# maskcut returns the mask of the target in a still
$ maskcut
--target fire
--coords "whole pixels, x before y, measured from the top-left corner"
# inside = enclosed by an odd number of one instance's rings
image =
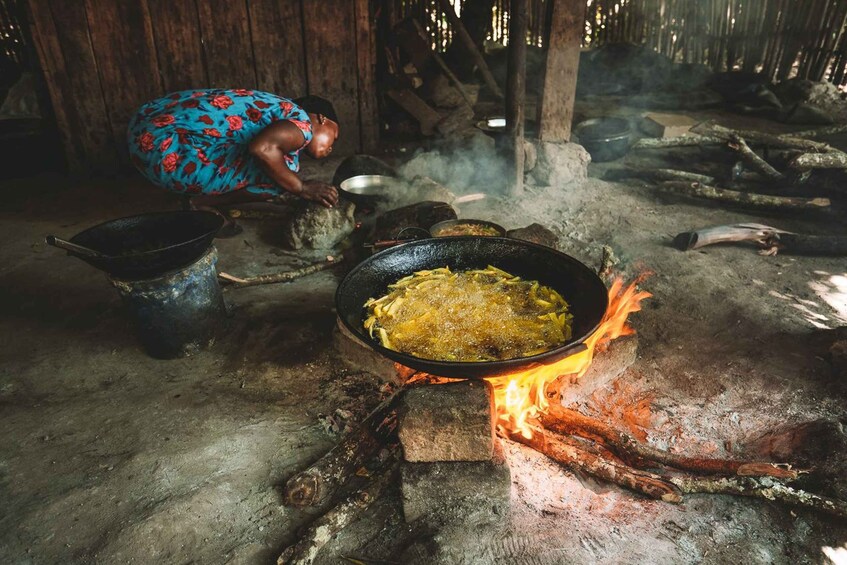
[[[626,323],[630,314],[641,310],[640,302],[653,295],[637,289],[638,284],[643,281],[646,275],[642,275],[624,288],[623,280],[616,277],[609,290],[609,306],[603,319],[597,330],[585,340],[586,349],[559,361],[548,365],[539,365],[515,374],[487,379],[494,387],[496,406],[499,424],[511,431],[518,431],[527,438],[531,437],[531,430],[528,421],[543,413],[549,405],[546,394],[546,386],[562,375],[575,375],[580,378],[589,367],[598,348],[602,350],[613,340],[619,337],[633,334],[634,330]]]

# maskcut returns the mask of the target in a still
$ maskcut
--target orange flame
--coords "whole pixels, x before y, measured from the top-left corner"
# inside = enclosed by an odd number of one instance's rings
[[[495,402],[499,424],[511,431],[517,431],[527,438],[532,436],[528,421],[546,410],[549,404],[545,393],[547,385],[563,375],[576,375],[580,378],[589,367],[598,348],[603,348],[616,338],[636,333],[627,323],[630,314],[641,310],[640,302],[653,295],[644,291],[639,291],[637,287],[650,273],[638,277],[624,289],[622,279],[616,277],[609,290],[609,306],[597,330],[585,340],[586,349],[549,365],[539,365],[515,374],[486,379],[494,386]]]

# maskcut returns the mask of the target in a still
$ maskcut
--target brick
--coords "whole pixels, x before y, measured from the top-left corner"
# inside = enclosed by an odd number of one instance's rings
[[[423,518],[432,521],[448,517],[455,522],[456,516],[466,516],[468,521],[478,521],[497,522],[505,520],[508,516],[510,505],[511,481],[510,470],[499,442],[491,460],[482,462],[459,462],[403,463],[401,470],[401,488],[404,517],[408,524]]]
[[[399,438],[403,447],[405,460],[411,462],[459,461],[486,461],[492,459],[494,442],[494,417],[495,413],[492,386],[485,380],[469,380],[444,384],[415,387],[406,392],[398,408],[399,426]]]

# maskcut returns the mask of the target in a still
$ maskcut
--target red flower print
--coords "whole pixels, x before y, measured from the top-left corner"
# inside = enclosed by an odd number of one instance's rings
[[[209,136],[216,137],[221,137],[221,133],[216,129],[212,128],[205,128],[203,131],[204,134]]]
[[[305,134],[311,134],[311,124],[308,122],[297,120],[292,119],[291,122],[295,125]]]
[[[205,95],[205,93],[201,91],[197,91],[191,94],[192,98],[196,98],[201,97]]]
[[[150,132],[146,131],[138,137],[138,145],[140,150],[144,152],[150,152],[153,148],[153,136]]]
[[[198,121],[208,125],[212,125],[214,122],[212,118],[207,115],[203,115],[198,118]]]
[[[223,95],[217,95],[211,100],[210,104],[215,107],[221,109],[225,109],[232,105],[233,103],[232,99],[227,96]]]
[[[223,175],[227,173],[230,169],[227,167],[219,167],[218,172],[218,174]]]
[[[280,107],[286,115],[290,113],[291,112],[293,108],[293,104],[290,102],[286,101],[282,101],[279,103]]]
[[[202,192],[202,188],[199,184],[195,183],[191,183],[193,184],[188,185],[186,189],[187,192],[193,194],[198,194]]]
[[[240,130],[243,126],[243,122],[241,117],[237,116],[229,116],[225,119],[228,121],[230,129],[234,131]]]
[[[169,103],[164,107],[167,109],[171,109],[178,105],[178,101],[174,101]]]
[[[194,173],[197,167],[195,162],[191,161],[190,161],[184,166],[183,170],[183,174],[187,175],[190,174]]]
[[[178,164],[180,159],[179,155],[175,151],[165,156],[162,160],[162,167],[164,171],[170,173],[174,172]]]
[[[260,100],[258,100],[254,102],[254,103],[258,108],[265,109],[270,107],[270,105]]]
[[[257,122],[261,119],[262,115],[261,111],[255,108],[249,108],[245,111],[248,117],[252,122]]]
[[[162,152],[166,151],[172,144],[174,138],[170,137],[161,142],[159,149]]]
[[[163,114],[152,119],[151,122],[157,127],[162,127],[170,124],[174,122],[175,120],[174,116],[170,114]]]
[[[184,108],[194,108],[198,107],[200,103],[199,100],[195,99],[184,100],[180,105]]]
[[[168,97],[172,100],[179,100],[180,96],[177,92],[173,94]]]
[[[245,180],[244,180],[236,184],[236,185],[233,190],[240,190],[246,188],[247,185],[248,187],[249,182]]]
[[[211,163],[210,162],[204,151],[197,149],[196,152],[198,160],[204,165],[208,165]]]
[[[249,96],[253,95],[253,91],[251,90],[239,89],[235,89],[231,91],[236,95],[239,96]]]

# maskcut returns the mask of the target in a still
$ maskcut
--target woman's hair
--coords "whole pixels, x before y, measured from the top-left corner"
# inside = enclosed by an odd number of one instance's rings
[[[308,113],[321,114],[339,124],[339,121],[336,112],[331,102],[323,98],[311,95],[295,99],[292,101]]]

